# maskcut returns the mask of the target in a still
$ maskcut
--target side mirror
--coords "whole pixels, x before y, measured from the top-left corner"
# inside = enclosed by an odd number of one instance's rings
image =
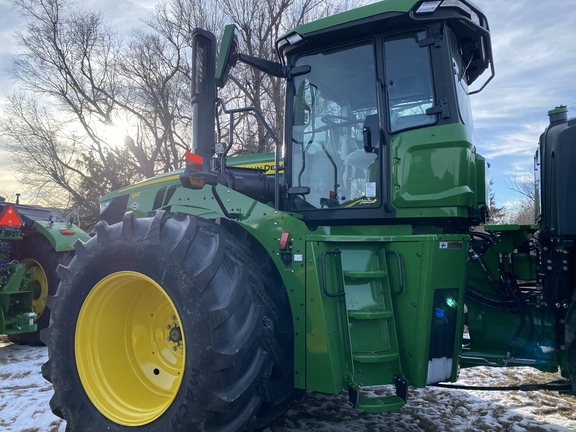
[[[232,73],[233,69],[237,62],[239,50],[239,33],[237,28],[234,24],[230,24],[225,27],[221,43],[220,50],[215,75],[215,82],[218,87],[222,88]]]

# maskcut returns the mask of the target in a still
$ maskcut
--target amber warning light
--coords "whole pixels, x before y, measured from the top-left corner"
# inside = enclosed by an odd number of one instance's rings
[[[13,205],[8,205],[4,207],[0,213],[0,227],[9,228],[17,228],[21,227],[23,223],[21,218],[16,209]]]

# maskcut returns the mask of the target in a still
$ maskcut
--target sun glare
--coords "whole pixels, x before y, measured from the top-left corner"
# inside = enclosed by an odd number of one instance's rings
[[[130,125],[126,122],[116,121],[112,124],[108,125],[107,124],[102,132],[102,137],[110,147],[119,147],[124,145],[125,137],[130,135]]]

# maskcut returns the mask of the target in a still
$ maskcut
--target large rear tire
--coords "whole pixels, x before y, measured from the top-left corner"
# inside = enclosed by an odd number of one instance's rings
[[[73,257],[73,251],[56,252],[47,238],[43,235],[37,232],[32,232],[26,236],[19,245],[18,256],[19,261],[25,265],[27,270],[30,274],[32,281],[28,286],[34,291],[33,310],[38,316],[35,322],[37,326],[37,332],[10,335],[9,338],[12,342],[20,344],[37,345],[43,345],[40,339],[40,331],[48,326],[50,318],[50,312],[46,305],[47,296],[55,294],[60,280],[56,270],[59,264],[67,265]]]
[[[162,211],[153,217],[139,219],[128,213],[121,223],[109,226],[103,221],[96,226],[97,235],[87,243],[76,245],[76,256],[67,268],[61,268],[62,281],[56,296],[49,299],[52,316],[51,325],[42,335],[49,349],[49,360],[43,367],[43,376],[53,384],[55,392],[50,404],[54,413],[67,421],[67,431],[81,432],[120,431],[233,431],[250,430],[263,426],[262,421],[279,407],[286,410],[286,402],[271,399],[277,385],[290,383],[289,395],[293,394],[291,370],[279,375],[279,364],[291,350],[291,337],[283,338],[279,318],[284,316],[267,291],[269,284],[260,266],[223,227],[208,221],[181,215],[170,217]],[[281,392],[276,398],[286,399],[287,392]]]

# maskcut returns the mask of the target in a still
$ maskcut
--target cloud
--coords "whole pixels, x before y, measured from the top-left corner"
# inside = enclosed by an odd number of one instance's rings
[[[492,0],[476,0],[476,4],[484,11],[490,24],[496,76],[484,91],[472,97],[473,112],[476,125],[476,140],[478,150],[491,164],[490,174],[494,181],[494,190],[502,205],[519,199],[519,195],[509,190],[506,181],[513,172],[526,172],[532,170],[534,153],[540,136],[548,125],[547,111],[559,105],[576,106],[576,51],[573,46],[576,35],[576,11],[574,0],[551,4],[537,0],[527,0],[520,2],[496,2]]]

